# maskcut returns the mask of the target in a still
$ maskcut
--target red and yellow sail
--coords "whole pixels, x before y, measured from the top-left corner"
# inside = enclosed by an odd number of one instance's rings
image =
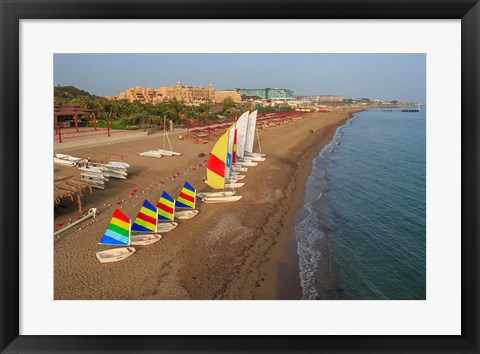
[[[224,188],[225,180],[225,174],[227,159],[227,150],[228,144],[229,128],[218,140],[214,146],[209,156],[207,164],[207,169],[206,173],[207,179],[206,183],[210,186],[214,188]]]

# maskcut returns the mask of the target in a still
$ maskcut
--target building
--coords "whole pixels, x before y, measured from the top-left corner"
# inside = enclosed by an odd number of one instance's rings
[[[234,102],[236,103],[240,103],[242,102],[242,98],[240,94],[237,92],[232,90],[230,91],[215,91],[215,103],[223,103],[225,99],[230,99]]]
[[[156,103],[175,99],[182,102],[192,104],[198,104],[210,102],[217,103],[222,103],[227,97],[237,103],[241,103],[241,95],[234,91],[215,91],[215,90],[212,84],[207,87],[195,87],[184,85],[179,81],[175,86],[165,86],[158,88],[142,88],[140,87],[130,88],[120,93],[118,97],[113,97],[109,96],[108,99],[125,99],[131,102],[136,101],[144,103]]]
[[[151,88],[143,88],[136,86],[137,87],[127,89],[119,94],[118,99],[125,99],[131,102],[136,101],[147,103],[147,102],[154,103],[159,101],[160,97],[160,93],[159,89]]]
[[[344,98],[343,96],[335,95],[317,95],[313,96],[295,96],[297,100],[304,101],[308,101],[315,104],[336,103],[342,103],[344,102]]]
[[[287,89],[281,88],[273,88],[255,89],[235,88],[235,91],[239,93],[243,97],[247,99],[251,99],[272,100],[277,100],[294,99],[293,91]]]
[[[177,82],[176,86],[170,86],[160,87],[159,90],[161,96],[163,100],[169,100],[174,99],[188,103],[200,103],[213,102],[215,99],[215,89],[211,84],[207,87],[193,87],[185,85],[183,86],[181,82]]]

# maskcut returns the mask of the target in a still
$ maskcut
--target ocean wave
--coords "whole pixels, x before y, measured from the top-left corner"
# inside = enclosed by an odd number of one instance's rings
[[[318,296],[316,276],[321,258],[320,245],[324,237],[324,234],[321,230],[321,222],[319,216],[313,211],[311,202],[304,205],[304,208],[310,212],[295,228],[295,233],[298,247],[297,248],[297,252],[299,256],[300,274],[300,280],[302,291],[302,299],[317,299]]]

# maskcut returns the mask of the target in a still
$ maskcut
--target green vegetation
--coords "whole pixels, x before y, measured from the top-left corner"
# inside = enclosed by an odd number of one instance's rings
[[[217,115],[223,115],[229,118],[239,115],[240,107],[230,99],[226,99],[220,111],[212,112],[213,103],[209,102],[196,106],[190,105],[174,100],[163,102],[156,104],[135,102],[130,102],[126,100],[108,100],[103,97],[96,96],[72,86],[56,86],[54,89],[54,101],[55,105],[79,105],[87,108],[94,109],[99,127],[105,126],[110,116],[114,123],[111,128],[126,129],[130,129],[148,126],[162,125],[164,116],[169,120],[171,119],[177,125],[193,123],[202,123],[210,121],[217,120]],[[88,117],[79,117],[79,120],[89,126]]]

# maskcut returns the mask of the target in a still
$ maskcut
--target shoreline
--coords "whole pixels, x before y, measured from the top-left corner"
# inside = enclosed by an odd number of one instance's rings
[[[338,129],[342,127],[352,118],[354,114],[362,110],[356,110],[348,113],[349,114],[336,124],[320,132],[315,133],[320,137],[320,143],[311,145],[306,151],[306,155],[303,156],[302,165],[303,165],[295,175],[290,183],[294,183],[297,187],[297,190],[293,197],[293,202],[287,218],[291,221],[291,226],[285,232],[285,238],[289,239],[283,258],[279,259],[277,263],[277,298],[284,300],[298,300],[302,299],[302,291],[300,279],[300,275],[299,256],[297,252],[297,243],[295,229],[298,223],[306,217],[304,207],[307,181],[312,172],[313,166],[313,160],[317,158],[326,145],[330,143],[334,137]]]
[[[91,147],[75,149],[75,155],[99,159],[108,151],[127,155],[126,162],[130,163],[129,178],[123,181],[111,181],[106,191],[100,191],[84,197],[83,208],[100,207],[99,220],[84,230],[70,232],[55,242],[54,299],[264,299],[301,298],[298,272],[289,276],[285,286],[292,291],[286,296],[278,290],[282,262],[286,259],[294,234],[294,216],[303,205],[306,181],[311,172],[312,160],[333,137],[337,128],[345,123],[352,113],[363,109],[353,109],[348,111],[325,113],[310,113],[299,120],[265,130],[263,147],[268,159],[247,171],[246,185],[236,192],[243,197],[240,201],[223,205],[196,203],[200,213],[193,219],[179,222],[177,229],[163,235],[163,239],[154,245],[137,248],[136,254],[126,260],[112,264],[101,264],[96,260],[95,252],[107,248],[97,245],[114,209],[118,207],[130,218],[134,218],[139,208],[138,202],[146,198],[154,204],[164,188],[173,197],[177,196],[185,179],[200,191],[208,190],[202,178],[205,173],[205,161],[214,143],[200,145],[187,141],[172,141],[173,149],[184,153],[182,157],[157,159],[138,156],[139,152],[154,148],[153,144],[160,145],[162,137],[112,144],[103,149]],[[75,205],[55,211],[55,223],[61,223],[77,214]],[[159,186],[159,182],[175,172],[180,173],[179,177]],[[129,193],[135,189],[137,193],[130,198]],[[203,152],[206,157],[198,157]]]

